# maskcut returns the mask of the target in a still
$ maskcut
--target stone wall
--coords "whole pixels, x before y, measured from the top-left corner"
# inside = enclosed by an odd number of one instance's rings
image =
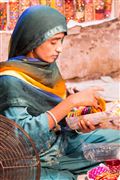
[[[69,30],[69,34],[65,38],[65,40],[63,46],[64,47],[63,52],[60,56],[58,60],[58,64],[60,68],[61,74],[63,75],[64,79],[69,79],[78,77],[78,78],[82,80],[93,79],[99,78],[100,76],[109,75],[113,75],[111,76],[118,75],[120,72],[120,19],[116,17],[116,19],[97,25],[85,27],[84,28],[78,27],[73,27],[75,28]]]

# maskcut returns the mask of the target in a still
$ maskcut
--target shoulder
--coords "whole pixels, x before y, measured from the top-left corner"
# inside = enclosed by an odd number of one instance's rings
[[[12,84],[10,83],[14,84],[12,83],[17,82],[21,81],[17,78],[13,76],[7,75],[3,75],[1,76],[0,77],[0,83],[4,83],[3,84],[5,83]]]
[[[13,76],[7,75],[3,75],[5,76],[0,76],[0,89],[4,89],[8,90],[9,88],[9,90],[14,88],[17,89],[21,88],[21,86],[23,83],[21,80]]]

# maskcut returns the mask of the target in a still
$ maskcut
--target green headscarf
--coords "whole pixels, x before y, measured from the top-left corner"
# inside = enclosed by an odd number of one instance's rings
[[[32,50],[45,41],[53,36],[58,33],[63,32],[67,33],[67,29],[66,20],[64,16],[56,10],[48,6],[36,5],[38,6],[32,6],[24,11],[18,21],[11,37],[9,49],[9,58],[18,56],[23,55],[25,55]]]

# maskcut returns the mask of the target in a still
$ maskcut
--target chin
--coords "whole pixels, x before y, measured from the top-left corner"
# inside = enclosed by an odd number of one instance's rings
[[[56,61],[58,57],[54,57],[56,56],[52,57],[48,59],[44,59],[44,61],[50,63],[50,64],[55,62]]]
[[[55,62],[57,59],[58,58],[51,58],[51,60],[50,58],[48,62],[51,63]]]

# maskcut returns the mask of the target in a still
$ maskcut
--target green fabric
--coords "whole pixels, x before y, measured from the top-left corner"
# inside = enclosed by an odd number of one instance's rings
[[[11,38],[10,47],[9,58],[21,55],[25,55],[30,51],[37,47],[39,45],[43,43],[43,42],[57,33],[63,32],[67,33],[67,29],[66,20],[64,16],[56,10],[48,6],[45,6],[39,5],[37,6],[32,6],[23,12],[23,13],[19,19],[14,30]]]
[[[37,115],[50,109],[62,100],[61,98],[53,94],[49,93],[46,92],[41,89],[33,87],[25,82],[17,78],[10,76],[5,76],[0,76],[0,110],[2,111],[7,108],[13,106],[11,107],[15,106],[19,107],[26,106],[28,107],[28,112],[32,115],[38,116]],[[0,64],[0,68],[9,67],[10,67],[11,71],[12,69],[17,68],[22,72],[48,87],[54,87],[55,84],[62,79],[57,66],[55,62],[51,64],[48,63],[40,60],[38,60],[31,58],[27,58],[23,56],[18,56],[20,57],[12,58],[6,62],[1,62]]]
[[[4,75],[6,76],[0,76],[0,110],[2,111],[7,108],[13,106],[11,107],[15,106],[19,107],[26,106],[28,107],[28,111],[31,115],[35,115],[35,116],[50,109],[61,101],[61,98],[50,93],[45,92],[41,89],[33,87],[30,85],[15,77]],[[20,57],[13,58],[14,60],[11,59],[10,61],[0,63],[0,68],[7,67],[15,68],[21,69],[21,72],[25,72],[24,73],[29,75],[39,82],[49,87],[53,87],[62,78],[55,63],[50,64],[39,60],[38,59],[36,63],[35,60],[37,59],[27,58],[26,60],[26,58],[22,56]]]
[[[29,76],[35,80],[45,85],[46,86],[53,88],[55,84],[62,79],[61,75],[60,74],[57,66],[55,62],[51,64],[50,64],[47,62],[39,60],[41,59],[37,60],[32,58],[28,58],[24,56],[17,56],[19,57],[11,58],[9,61],[3,62],[0,63],[0,69],[5,67],[5,68],[9,67],[8,68],[12,70],[12,69],[16,69],[25,74]]]
[[[58,104],[61,100],[59,97],[55,96],[54,97],[49,93],[45,93],[44,91],[37,89],[26,83],[22,81],[17,78],[10,76],[3,76],[1,77],[0,78],[0,111],[2,111],[7,108],[10,107],[14,106],[18,107],[27,106],[28,108],[28,112],[32,115],[36,116],[45,111],[50,109],[54,106]]]
[[[66,154],[59,158],[57,158],[58,161],[59,162],[51,166],[51,168],[43,168],[42,166],[41,172],[41,176],[40,180],[49,180],[53,179],[54,180],[77,180],[77,179],[76,175],[88,173],[86,172],[94,167],[95,167],[101,163],[101,161],[97,161],[93,160],[94,161],[89,161],[84,158],[83,151],[82,146],[83,148],[83,143],[96,143],[97,146],[97,143],[120,143],[119,130],[107,129],[98,129],[98,130],[83,134],[77,136],[74,134],[67,136],[66,134],[66,142],[67,146],[66,150]]]
[[[46,113],[44,113],[39,116],[35,117],[31,117],[26,111],[26,107],[21,107],[23,108],[17,107],[12,107],[8,109],[6,109],[3,113],[4,115],[10,119],[12,119],[25,129],[25,131],[31,136],[35,143],[37,148],[38,152],[40,152],[41,166],[41,175],[40,180],[76,180],[78,175],[82,173],[86,173],[87,171],[93,167],[101,163],[93,160],[94,161],[89,161],[85,159],[83,154],[83,150],[82,148],[84,143],[97,143],[111,143],[118,143],[119,145],[120,141],[119,130],[105,129],[99,129],[95,131],[92,131],[92,132],[79,135],[73,131],[69,131],[65,130],[58,133],[53,133],[53,131],[49,131],[48,126]]]

